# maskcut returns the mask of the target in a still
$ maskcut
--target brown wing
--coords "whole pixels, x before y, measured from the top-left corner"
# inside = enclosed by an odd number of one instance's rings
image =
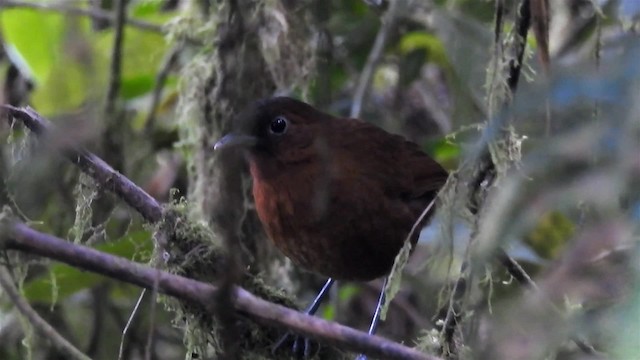
[[[366,122],[355,119],[341,119],[333,118],[330,128],[333,133],[331,137],[334,141],[331,145],[339,164],[339,170],[343,176],[352,177],[363,177],[376,182],[384,189],[385,195],[405,202],[412,207],[412,211],[420,213],[446,181],[448,176],[447,172],[429,156],[420,150],[416,144],[408,141],[400,136],[391,134]]]

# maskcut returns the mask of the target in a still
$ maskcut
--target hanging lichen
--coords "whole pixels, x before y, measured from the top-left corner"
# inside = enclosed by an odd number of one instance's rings
[[[92,204],[98,195],[98,190],[90,176],[80,172],[74,193],[76,200],[76,207],[74,223],[70,230],[70,235],[73,239],[74,243],[80,244],[83,238],[83,236],[91,226],[92,216]]]

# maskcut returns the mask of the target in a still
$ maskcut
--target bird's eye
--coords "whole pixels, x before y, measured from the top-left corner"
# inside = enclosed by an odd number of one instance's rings
[[[286,118],[282,116],[277,116],[271,121],[270,126],[269,128],[271,133],[277,135],[281,135],[285,133],[287,129],[288,123]]]

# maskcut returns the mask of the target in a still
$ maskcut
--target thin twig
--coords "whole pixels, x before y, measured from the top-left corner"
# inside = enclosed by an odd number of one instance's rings
[[[516,35],[513,47],[515,54],[515,59],[510,59],[509,64],[507,83],[510,92],[503,101],[502,108],[506,109],[513,100],[521,73],[526,45],[526,41],[531,22],[530,4],[529,0],[521,0],[516,17]],[[488,141],[483,147],[474,164],[475,169],[469,184],[470,189],[469,196],[469,209],[478,217],[484,204],[486,194],[484,189],[489,189],[496,179],[496,167],[489,149]],[[453,356],[457,356],[454,336],[459,320],[463,315],[459,302],[464,296],[469,286],[467,284],[468,280],[464,278],[464,273],[462,269],[461,274],[456,283],[443,327],[445,343],[442,348],[443,352],[447,349]],[[501,35],[503,20],[503,1],[497,0],[494,33],[494,49],[501,52],[505,50],[501,43]],[[494,54],[497,62],[503,54]],[[490,123],[487,130],[498,125]],[[463,270],[468,265],[463,264]]]
[[[156,76],[155,82],[155,86],[153,90],[151,105],[145,122],[145,131],[147,132],[152,129],[161,99],[163,90],[165,86],[168,76],[176,63],[183,48],[183,44],[178,44],[171,49],[164,58],[160,69]]]
[[[105,305],[107,286],[98,286],[90,290],[93,304],[92,309],[92,321],[91,333],[89,339],[89,343],[86,347],[85,353],[92,358],[96,357],[99,349],[101,340],[103,340],[104,323],[105,323],[104,319],[105,311],[104,312]]]
[[[412,323],[418,328],[423,328],[432,327],[430,320],[420,313],[418,309],[404,296],[398,296],[396,295],[390,305],[405,315],[411,323]],[[366,289],[371,292],[377,294],[379,293],[379,288],[381,284],[377,281],[375,282],[369,282],[362,284]]]
[[[504,266],[508,273],[522,285],[533,289],[538,290],[538,286],[532,279],[529,275],[520,265],[517,261],[510,256],[502,249],[498,248],[496,256],[500,263]]]
[[[9,228],[2,230],[6,237],[1,241],[4,248],[30,253],[61,261],[75,267],[94,272],[148,289],[154,289],[157,285],[157,291],[200,306],[211,311],[211,300],[217,296],[220,289],[216,286],[155,269],[87,247],[71,243],[47,234],[38,232],[20,223],[7,224]],[[348,327],[301,313],[283,306],[274,304],[255,296],[242,288],[234,287],[234,294],[230,299],[236,311],[256,321],[267,325],[283,327],[300,334],[316,338],[344,349],[386,359],[405,359],[438,360],[438,357],[431,356],[378,336],[372,336]]]
[[[130,328],[128,337],[124,340],[123,359],[131,359],[131,353],[136,350],[142,353],[142,345],[143,339],[139,336],[138,331],[137,323],[133,323],[133,327]],[[115,323],[118,328],[124,329],[127,323],[127,319],[123,318],[120,308],[115,305],[111,302],[106,304],[107,310],[112,319]]]
[[[87,16],[95,19],[109,22],[111,24],[115,23],[116,16],[113,13],[96,8],[83,8],[68,6],[60,2],[55,4],[42,2],[38,2],[14,0],[2,0],[0,3],[0,8],[10,9],[11,8],[28,8],[43,11],[59,12],[75,16]],[[129,26],[138,28],[143,30],[160,33],[164,33],[162,26],[135,19],[127,19],[125,23]]]
[[[154,280],[153,289],[150,299],[149,320],[149,325],[148,323],[149,330],[145,347],[145,360],[150,360],[156,358],[154,348],[155,342],[157,337],[156,320],[156,312],[158,300],[158,290],[159,272],[156,272],[156,276]],[[154,253],[154,258],[150,265],[155,268],[159,268],[162,260],[162,254],[165,253],[167,244],[169,240],[167,239],[168,235],[166,231],[156,231],[153,237],[155,246]]]
[[[122,70],[124,36],[125,38],[124,27],[126,16],[127,0],[115,0],[116,16],[114,26],[114,37],[111,52],[111,60],[108,81],[109,81],[104,104],[104,109],[102,121],[105,125],[105,129],[101,143],[102,150],[106,159],[113,168],[121,171],[125,169],[125,159],[124,150],[125,142],[124,135],[128,134],[124,113],[119,105]]]
[[[14,284],[12,276],[4,266],[0,266],[0,285],[4,291],[21,314],[29,320],[29,322],[43,338],[51,342],[52,345],[70,359],[87,360],[91,359],[83,353],[61,335],[45,320],[38,314],[22,296]]]
[[[126,19],[126,10],[127,0],[116,0],[116,13],[114,27],[114,39],[111,56],[111,61],[109,83],[105,106],[105,113],[109,122],[114,122],[119,117],[114,117],[116,108],[116,102],[120,91],[122,60],[122,51],[124,40],[124,27]],[[118,126],[121,124],[113,124],[109,126]]]
[[[504,24],[504,0],[495,0],[494,23],[493,56],[490,65],[489,73],[491,77],[488,82],[487,95],[487,101],[488,113],[490,118],[494,116],[495,109],[496,105],[494,99],[497,93],[503,95],[499,88],[502,86],[502,82],[497,79],[502,78],[503,74],[501,74],[502,65],[504,61],[504,50],[502,37]]]
[[[518,8],[518,15],[516,18],[516,37],[514,46],[516,54],[515,59],[511,59],[509,63],[509,75],[507,81],[512,97],[516,90],[520,76],[522,68],[528,33],[530,28],[531,22],[530,0],[522,0]]]
[[[400,4],[403,0],[393,0],[383,18],[381,27],[377,34],[374,44],[369,54],[363,70],[360,76],[353,100],[349,117],[356,118],[360,116],[362,107],[364,102],[374,74],[383,52],[390,32],[395,24],[397,14]]]
[[[503,108],[506,108],[514,97],[521,73],[526,45],[526,41],[531,22],[530,4],[530,0],[522,0],[519,5],[516,20],[516,37],[514,46],[515,50],[515,59],[510,59],[509,64],[507,83],[510,93],[504,101]],[[477,198],[483,184],[488,183],[483,187],[488,188],[495,179],[495,174],[496,170],[488,146],[485,146],[478,157],[476,174],[470,182],[471,192],[470,207],[473,212],[478,212],[481,206],[478,202]],[[496,20],[502,21],[502,17]],[[500,38],[496,35],[495,39]],[[499,1],[497,5],[502,4]],[[489,125],[487,129],[492,128]]]
[[[436,195],[423,210],[419,217],[414,223],[409,233],[406,237],[403,245],[395,259],[391,270],[386,278],[382,291],[384,295],[381,299],[381,319],[384,320],[390,303],[399,290],[399,286],[393,286],[392,283],[399,283],[403,268],[405,266],[412,247],[413,246],[411,240],[419,229],[424,223],[429,216],[433,215],[432,210],[438,197]]]
[[[157,281],[153,286],[153,290],[150,299],[150,307],[149,326],[149,330],[145,347],[145,360],[150,360],[155,358],[153,349],[155,344],[156,334],[155,323],[158,300]]]
[[[455,339],[456,330],[462,314],[461,311],[462,309],[461,302],[466,293],[467,289],[466,270],[468,266],[466,261],[461,265],[460,274],[455,284],[451,295],[449,301],[445,318],[442,325],[443,343],[440,349],[440,354],[448,358],[456,358],[458,355],[458,348]]]
[[[125,325],[121,335],[121,339],[120,343],[118,356],[118,360],[122,360],[124,353],[124,346],[127,333],[132,324],[142,302],[145,296],[147,289],[143,289]]]
[[[512,277],[520,284],[535,291],[539,291],[539,288],[530,276],[521,266],[518,262],[506,253],[503,249],[499,248],[496,255],[498,259]],[[599,354],[599,351],[594,348],[595,347],[584,340],[572,335],[571,339],[585,354]],[[554,310],[559,314],[562,312],[553,304],[552,305]]]
[[[115,170],[100,158],[93,154],[81,148],[74,149],[63,149],[64,154],[68,159],[79,167],[82,171],[90,176],[103,188],[112,191],[130,206],[142,215],[144,219],[152,223],[160,221],[162,217],[163,209],[157,201],[129,179]],[[36,111],[29,107],[24,108],[20,108],[8,105],[0,105],[0,108],[7,110],[9,114],[15,118],[20,120],[33,132],[39,136],[46,136],[50,131],[49,122],[40,116]]]

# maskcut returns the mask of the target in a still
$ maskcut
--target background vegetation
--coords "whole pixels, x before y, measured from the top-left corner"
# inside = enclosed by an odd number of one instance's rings
[[[211,144],[231,127],[235,115],[253,100],[286,93],[334,114],[359,117],[413,140],[454,174],[440,195],[438,211],[407,265],[379,334],[437,357],[455,359],[640,358],[639,226],[640,222],[640,48],[637,37],[640,7],[635,0],[502,1],[458,0],[323,1],[259,0],[98,0],[4,1],[0,1],[0,94],[2,104],[32,107],[53,124],[45,138],[39,138],[10,116],[0,126],[1,240],[13,236],[6,221],[19,221],[39,231],[171,272],[221,286],[239,284],[274,302],[302,306],[325,280],[298,269],[269,245],[252,210],[248,177],[211,151]],[[12,287],[59,333],[90,358],[289,358],[287,350],[271,355],[270,347],[282,332],[247,321],[237,327],[223,295],[210,313],[151,291],[141,294],[141,288],[2,246],[0,304],[0,358],[56,359],[70,356],[27,317],[10,293]],[[60,155],[80,146],[92,151],[178,215],[150,221]],[[364,284],[341,284],[319,315],[359,329],[366,329],[383,279]],[[346,355],[336,349],[317,353],[316,357],[333,358]]]

